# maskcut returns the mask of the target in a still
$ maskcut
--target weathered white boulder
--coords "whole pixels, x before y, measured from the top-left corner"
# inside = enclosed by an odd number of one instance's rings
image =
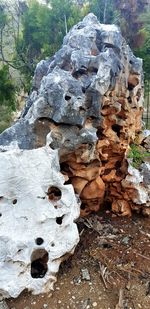
[[[130,196],[130,200],[134,203],[138,205],[140,205],[145,204],[149,202],[149,191],[146,185],[145,187],[143,181],[143,175],[140,173],[141,172],[132,166],[130,164],[128,168],[128,172],[127,176],[123,179],[121,183],[123,188],[127,190],[128,190],[128,195]]]
[[[59,164],[57,150],[53,150],[48,146],[33,150],[11,150],[0,153],[0,250],[0,297],[16,297],[25,289],[27,289],[35,294],[46,292],[53,288],[53,285],[56,280],[55,276],[58,271],[60,263],[66,255],[72,253],[79,240],[78,230],[74,221],[79,215],[79,209],[72,185],[64,185],[65,178],[59,171]]]

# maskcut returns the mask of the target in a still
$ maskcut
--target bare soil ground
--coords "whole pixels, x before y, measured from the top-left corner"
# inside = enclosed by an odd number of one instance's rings
[[[79,219],[78,223],[81,240],[75,251],[75,254],[62,264],[58,276],[58,280],[55,286],[55,291],[48,294],[34,296],[25,291],[16,299],[7,300],[8,308],[13,309],[90,309],[94,308],[101,309],[150,309],[150,232],[149,219],[141,217],[140,215],[134,215],[131,219],[114,217],[109,211],[104,211],[96,215],[91,216],[85,219]]]

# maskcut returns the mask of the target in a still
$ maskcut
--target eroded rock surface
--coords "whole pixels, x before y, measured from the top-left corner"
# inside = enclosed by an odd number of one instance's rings
[[[10,266],[10,272],[16,280],[20,277],[16,284],[8,285],[0,278],[0,288],[4,296],[16,296],[26,287],[36,293],[48,290],[55,276],[62,255],[72,250],[79,239],[74,221],[78,213],[78,208],[73,190],[73,186],[77,198],[81,199],[81,215],[84,216],[94,211],[98,211],[102,206],[111,205],[113,211],[120,215],[131,215],[132,209],[145,209],[148,205],[148,186],[144,181],[144,176],[135,169],[129,166],[127,158],[130,144],[134,142],[141,130],[141,117],[143,109],[143,84],[142,61],[135,57],[116,26],[100,24],[94,14],[89,14],[84,20],[73,27],[64,39],[63,46],[53,57],[46,61],[42,60],[37,66],[33,82],[33,88],[21,117],[12,127],[4,131],[0,136],[0,145],[2,151],[10,150],[1,154],[1,196],[1,207],[7,217],[7,227],[2,213],[0,228],[0,238],[3,243],[1,254],[4,272],[3,276],[9,275],[6,268]],[[45,258],[47,265],[47,271],[43,279],[34,279],[31,275],[31,263],[35,261],[34,253],[38,248],[44,248],[48,254]],[[55,204],[48,200],[48,195],[53,196],[53,192],[49,191],[49,185],[58,187],[62,194],[62,199]],[[54,153],[57,158],[57,151],[59,156],[59,163],[57,162],[57,172],[53,163]],[[34,241],[39,238],[44,239],[45,245],[41,246]],[[57,224],[56,218],[64,216],[61,224]],[[47,134],[50,136],[49,142],[45,148]],[[3,250],[7,243],[11,242],[7,250]],[[21,150],[12,151],[16,146]],[[13,200],[17,200],[17,204],[13,206]],[[144,143],[148,145],[148,136]],[[16,232],[19,240],[15,243],[16,238]],[[62,175],[58,170],[59,164]],[[59,190],[54,193],[59,195]],[[26,228],[23,233],[24,223]],[[8,222],[10,222],[10,226],[8,230]],[[11,236],[9,230],[13,231]],[[50,245],[54,242],[54,246]]]
[[[53,150],[47,146],[34,150],[12,150],[0,153],[0,171],[1,175],[0,180],[0,295],[4,297],[17,297],[25,288],[36,294],[44,292],[49,292],[53,287],[60,264],[67,254],[72,254],[79,240],[77,227],[74,221],[79,215],[79,208],[71,185],[64,185],[64,177],[60,172],[57,151]]]
[[[59,151],[60,164],[62,173],[68,177],[68,183],[72,183],[76,192],[82,199],[81,214],[86,215],[94,210],[98,210],[104,201],[104,196],[106,202],[117,204],[117,200],[123,200],[124,205],[128,204],[129,216],[131,212],[130,195],[122,183],[128,173],[128,163],[126,159],[129,147],[141,130],[141,121],[143,97],[143,84],[142,61],[135,57],[116,26],[110,25],[101,25],[93,14],[89,14],[83,21],[74,26],[64,39],[62,48],[49,60],[43,60],[37,65],[33,82],[33,90],[23,111],[21,119],[12,127],[4,132],[0,137],[0,143],[6,146],[17,142],[19,149],[30,149],[45,146],[46,135],[50,132],[52,139],[50,147]],[[148,137],[144,143],[147,146]]]

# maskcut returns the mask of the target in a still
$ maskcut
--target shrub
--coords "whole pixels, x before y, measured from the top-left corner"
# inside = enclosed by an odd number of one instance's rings
[[[145,158],[150,156],[150,153],[146,151],[142,151],[144,150],[138,146],[134,144],[132,144],[131,143],[130,148],[128,155],[128,158],[133,160],[132,161],[131,165],[133,166],[133,167],[138,169],[144,160]]]

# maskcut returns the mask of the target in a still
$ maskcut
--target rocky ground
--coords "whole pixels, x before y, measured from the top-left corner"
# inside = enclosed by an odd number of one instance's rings
[[[79,219],[78,225],[81,239],[79,244],[75,251],[75,254],[62,264],[58,276],[58,280],[55,286],[55,291],[45,295],[34,296],[25,291],[16,299],[8,299],[6,308],[1,302],[0,309],[89,309],[95,308],[100,309],[150,309],[150,234],[149,219],[136,214],[131,219],[115,217],[108,209],[85,219]]]

